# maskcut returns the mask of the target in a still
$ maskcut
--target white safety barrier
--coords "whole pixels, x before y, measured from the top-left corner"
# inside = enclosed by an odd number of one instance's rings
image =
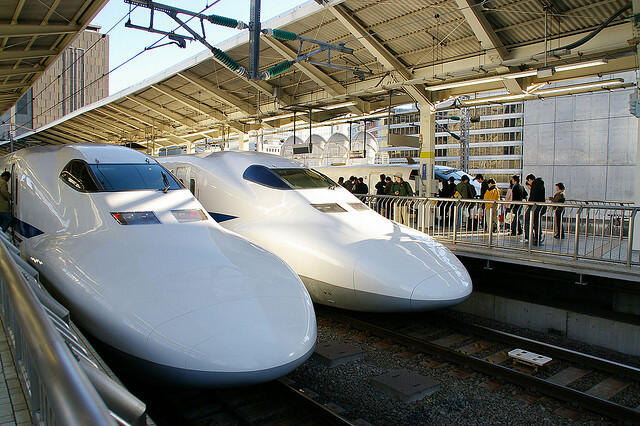
[[[387,218],[425,233],[445,242],[485,247],[489,249],[497,248],[568,257],[576,260],[595,261],[632,267],[640,265],[638,256],[639,242],[634,240],[634,229],[639,208],[620,202],[596,202],[544,203],[410,197],[364,195],[359,198],[371,208]]]

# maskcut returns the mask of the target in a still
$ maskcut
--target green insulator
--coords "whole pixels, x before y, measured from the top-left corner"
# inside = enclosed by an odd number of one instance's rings
[[[219,25],[231,28],[236,28],[239,22],[235,19],[230,18],[217,15],[209,15],[208,20],[213,24]]]
[[[276,29],[272,29],[272,36],[277,39],[284,40],[292,41],[297,39],[298,37],[299,36],[295,33],[287,31]]]
[[[458,116],[449,116],[448,118],[452,120],[459,120],[462,119]]]
[[[263,75],[263,79],[267,80],[275,77],[285,72],[290,69],[293,64],[293,61],[284,61],[268,69]]]
[[[240,65],[223,51],[219,49],[214,47],[213,52],[214,57],[221,62],[230,69],[235,72],[240,68]]]

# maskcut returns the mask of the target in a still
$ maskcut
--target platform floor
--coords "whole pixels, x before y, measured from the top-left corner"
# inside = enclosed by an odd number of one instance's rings
[[[0,426],[24,426],[32,424],[31,414],[27,404],[27,400],[25,396],[24,390],[18,377],[14,360],[8,341],[2,319],[0,318],[0,359]]]

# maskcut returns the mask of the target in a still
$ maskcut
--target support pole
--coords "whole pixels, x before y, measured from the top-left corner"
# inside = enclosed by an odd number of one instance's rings
[[[435,195],[434,180],[435,154],[435,112],[431,110],[430,105],[426,103],[420,103],[420,166],[421,188],[416,188],[420,196],[429,197]]]
[[[634,202],[636,206],[640,206],[640,122],[636,118],[636,122],[638,125],[638,130],[636,140],[637,147],[635,165],[634,169],[635,175],[633,178],[634,184],[633,183],[634,191]],[[634,37],[640,37],[640,0],[632,0],[633,21]],[[640,226],[636,225],[633,233],[634,247],[633,245],[634,250],[640,250]],[[636,58],[640,60],[640,45],[636,45]],[[640,67],[640,64],[636,64],[637,67]],[[635,92],[637,93],[638,89],[637,87]]]
[[[245,137],[245,133],[239,132],[237,132],[237,135],[239,139],[238,148],[239,151],[245,151],[247,150],[246,146]],[[258,152],[257,146],[256,144],[256,149]]]
[[[250,34],[249,57],[249,79],[254,80],[259,79],[259,66],[260,44],[261,25],[260,16],[261,0],[251,0],[250,7],[250,17],[249,30]]]

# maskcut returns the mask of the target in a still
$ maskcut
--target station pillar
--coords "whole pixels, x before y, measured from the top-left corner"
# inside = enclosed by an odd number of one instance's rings
[[[636,119],[638,126],[638,131],[636,141],[637,146],[634,172],[633,182],[635,182],[634,187],[634,203],[636,206],[640,206],[640,123],[640,119]],[[632,17],[634,36],[636,39],[640,37],[640,0],[632,0],[632,7],[633,19]],[[635,251],[640,250],[640,215],[636,215],[635,219],[633,240],[634,244],[633,249]],[[640,54],[640,43],[636,47],[637,54]],[[640,68],[640,63],[637,63],[635,67]],[[636,58],[640,59],[636,54]],[[636,91],[639,91],[636,86]]]
[[[245,133],[239,132],[236,133],[239,141],[238,144],[238,150],[241,151],[245,151],[247,150],[247,146],[245,140]]]
[[[435,195],[437,191],[434,178],[435,158],[435,111],[432,112],[431,105],[424,103],[420,103],[420,159],[420,167],[419,174],[421,184],[419,190],[419,195],[429,197]]]

